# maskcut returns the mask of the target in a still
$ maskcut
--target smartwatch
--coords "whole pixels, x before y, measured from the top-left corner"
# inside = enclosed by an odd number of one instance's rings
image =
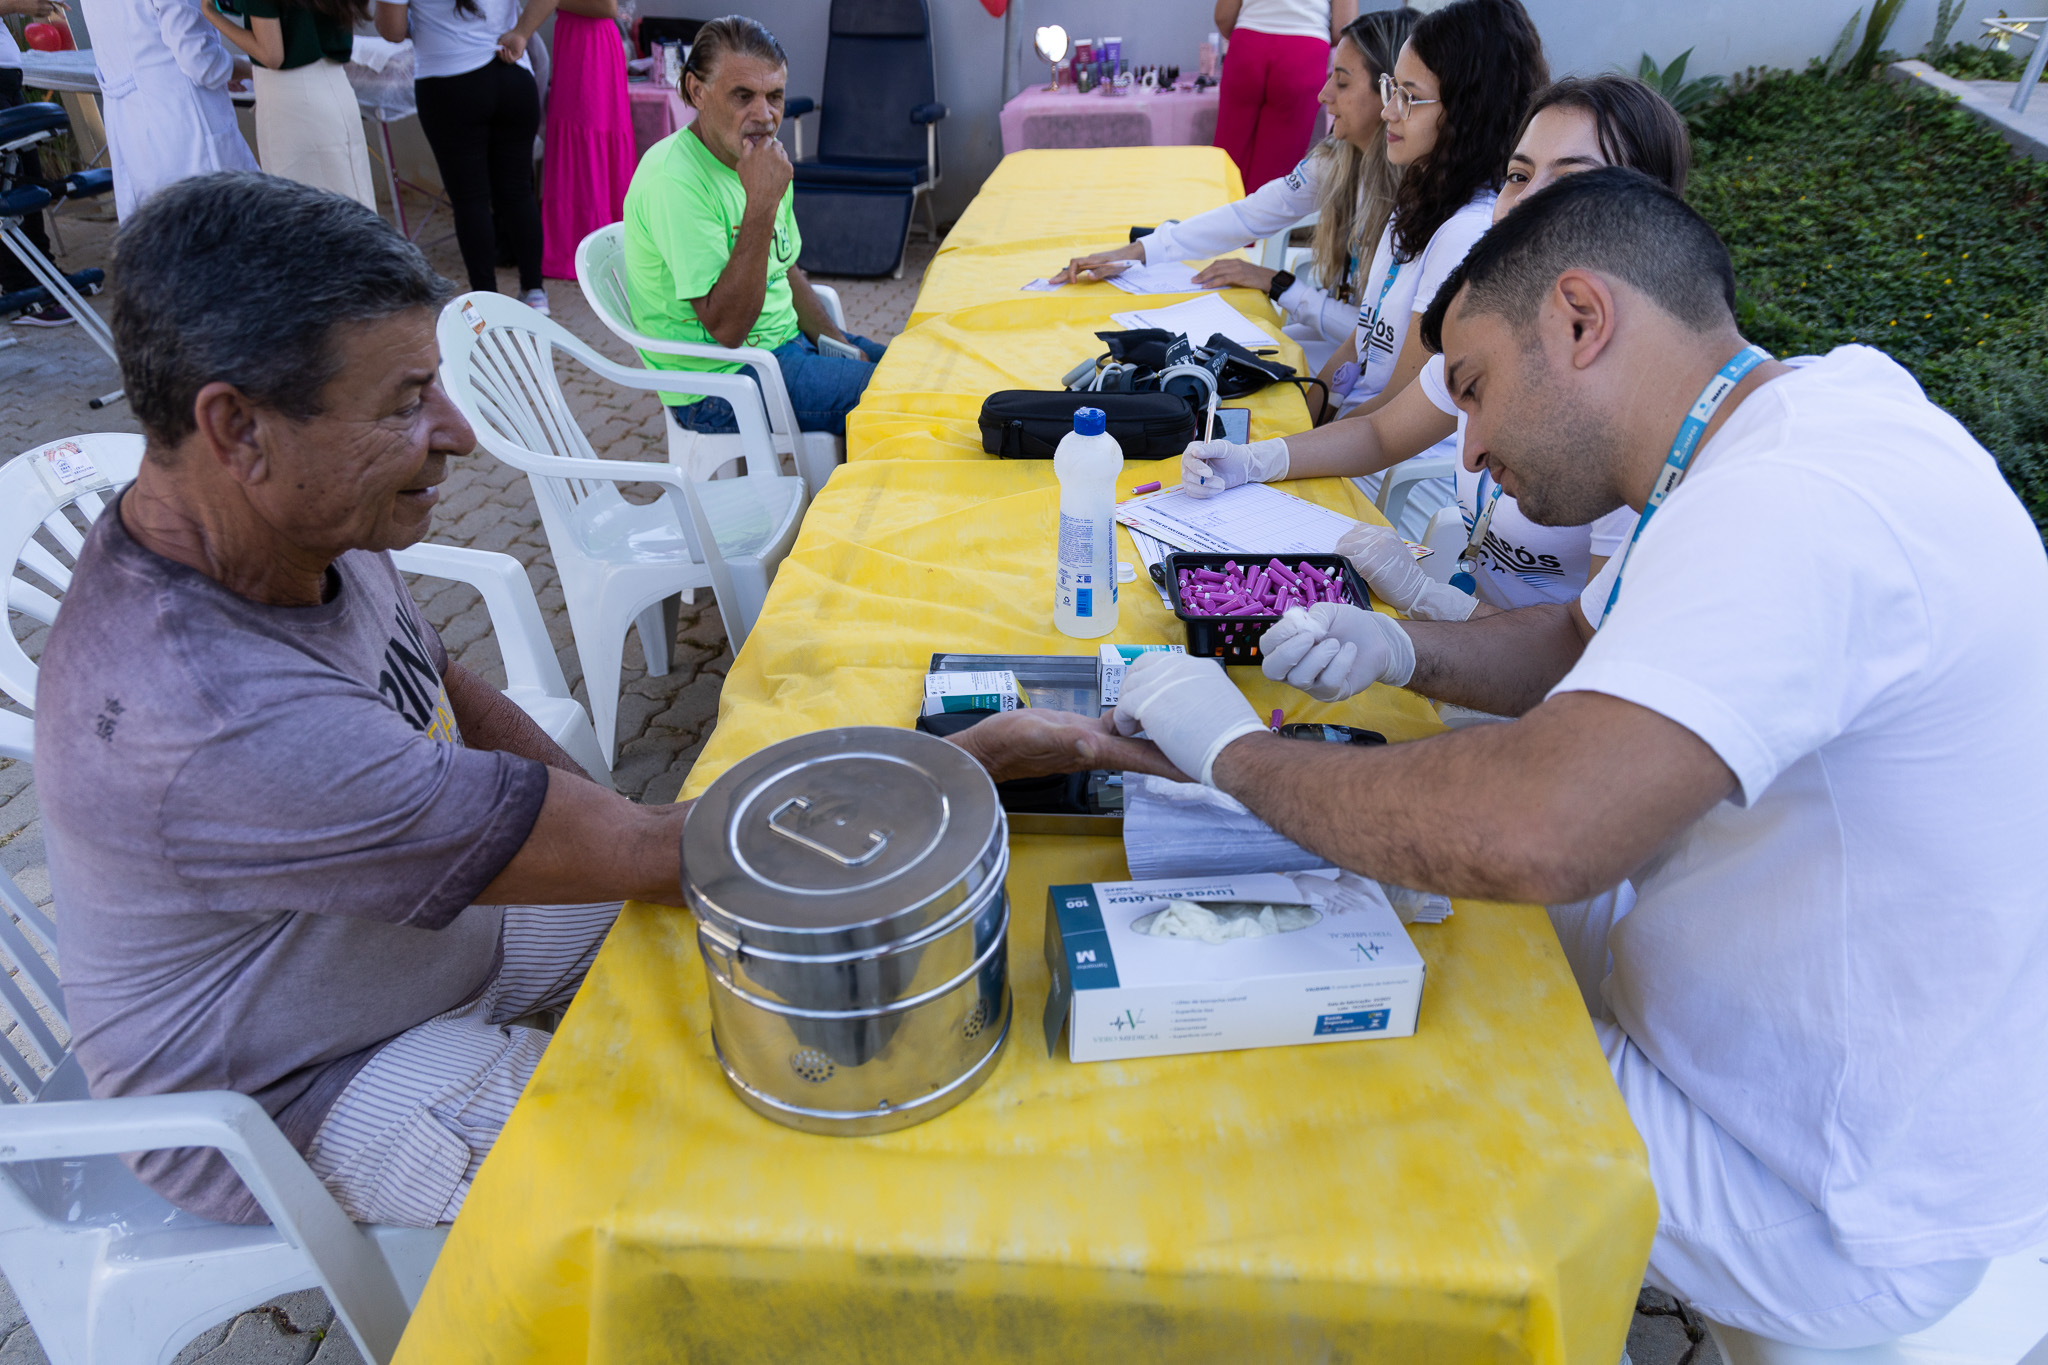
[[[1283,293],[1292,286],[1296,278],[1293,274],[1284,270],[1276,272],[1266,291],[1269,298],[1277,303]]]

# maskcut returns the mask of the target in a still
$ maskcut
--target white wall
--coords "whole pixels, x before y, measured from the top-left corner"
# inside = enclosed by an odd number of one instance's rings
[[[1121,36],[1126,57],[1135,64],[1179,64],[1186,74],[1195,71],[1199,43],[1212,26],[1212,0],[1011,0],[1009,20],[991,18],[977,0],[927,0],[932,12],[940,98],[952,112],[940,128],[946,179],[937,196],[941,220],[955,218],[1002,155],[997,116],[1005,96],[1047,73],[1031,46],[1036,27],[1058,22],[1074,36]],[[1869,0],[1524,0],[1542,32],[1554,74],[1592,74],[1618,66],[1632,72],[1645,51],[1664,63],[1691,46],[1690,74],[1733,74],[1755,64],[1800,68],[1811,58],[1825,55],[1851,13]],[[821,90],[829,0],[641,0],[641,13],[714,17],[729,4],[769,26],[791,55],[790,92],[815,96]],[[1890,47],[1916,55],[1930,37],[1937,0],[1908,0],[1890,36]],[[1970,37],[1982,31],[1975,21],[2013,0],[1970,0],[1953,36]],[[1364,0],[1361,9],[1386,8],[1385,0]],[[1422,0],[1418,8],[1438,8],[1445,0]]]

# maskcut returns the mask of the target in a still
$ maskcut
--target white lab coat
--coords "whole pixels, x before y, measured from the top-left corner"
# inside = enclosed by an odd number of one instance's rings
[[[102,95],[118,216],[126,218],[155,190],[188,176],[224,169],[257,170],[257,163],[239,129],[226,87],[232,75],[232,52],[204,17],[196,0],[83,0]]]

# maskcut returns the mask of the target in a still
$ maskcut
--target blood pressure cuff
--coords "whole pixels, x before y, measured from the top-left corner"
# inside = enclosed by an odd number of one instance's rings
[[[1219,399],[1246,397],[1273,383],[1295,381],[1297,372],[1290,366],[1255,353],[1218,332],[1195,350],[1191,360],[1216,376]],[[1159,328],[1096,332],[1112,360],[1137,367],[1130,387],[1140,390],[1157,385],[1158,375],[1174,361],[1169,352],[1179,334]]]
[[[984,451],[1009,459],[1051,459],[1061,439],[1073,430],[1074,413],[1082,407],[1096,407],[1105,413],[1107,434],[1116,439],[1126,459],[1156,459],[1178,456],[1196,436],[1196,412],[1186,399],[1174,394],[1156,391],[1131,393],[1012,390],[989,395],[978,420]]]

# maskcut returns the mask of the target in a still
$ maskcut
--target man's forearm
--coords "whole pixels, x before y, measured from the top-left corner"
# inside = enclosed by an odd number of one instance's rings
[[[787,274],[802,335],[815,342],[821,334],[845,341],[845,335],[831,319],[822,302],[808,282],[807,276],[797,267],[791,266]]]
[[[524,845],[476,899],[481,904],[559,904],[634,899],[679,906],[684,903],[681,888],[681,835],[690,805],[641,806],[578,775],[550,770],[548,790],[539,816]]]
[[[766,273],[775,224],[776,206],[770,206],[760,213],[750,204],[735,239],[732,253],[710,293],[694,303],[700,321],[722,347],[735,348],[743,346],[760,315],[766,292]]]
[[[1288,838],[1346,869],[1400,884],[1448,894],[1553,903],[1584,898],[1627,878],[1671,838],[1734,789],[1733,774],[1703,741],[1661,715],[1600,693],[1561,694],[1515,724],[1489,725],[1373,750],[1286,740],[1263,734],[1243,736],[1226,746],[1213,765],[1215,783]]]
[[[450,705],[468,748],[508,752],[584,777],[584,769],[507,696],[471,671],[452,661],[443,677]]]
[[[1499,715],[1520,716],[1538,704],[1576,662],[1585,647],[1564,605],[1544,604],[1457,622],[1406,621],[1401,624],[1416,648],[1416,667],[1407,687],[1423,695]]]

